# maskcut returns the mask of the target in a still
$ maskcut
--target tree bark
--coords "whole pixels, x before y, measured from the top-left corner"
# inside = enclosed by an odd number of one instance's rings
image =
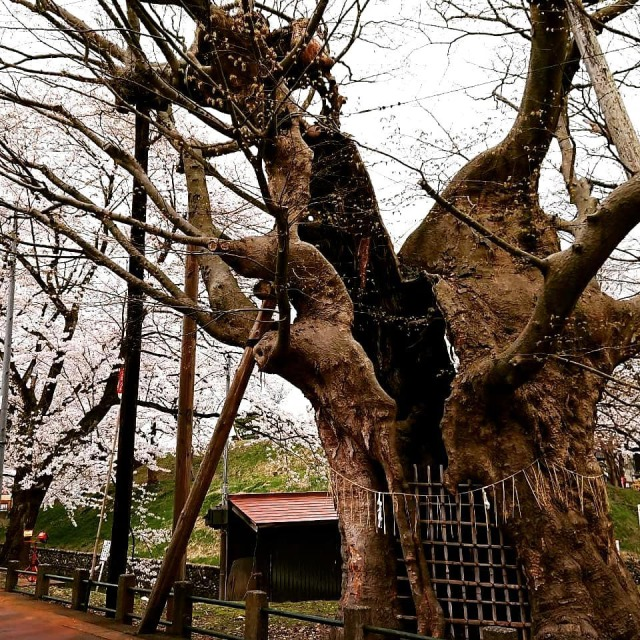
[[[573,309],[565,312],[566,322],[555,330],[555,340],[542,342],[528,353],[534,365],[514,385],[494,385],[490,376],[505,349],[513,349],[514,336],[523,335],[544,296],[558,296],[547,307],[560,311],[568,294],[560,287],[555,293],[546,288],[550,279],[507,253],[488,246],[470,230],[437,206],[402,248],[401,257],[407,267],[427,270],[442,277],[434,289],[461,364],[444,407],[442,433],[448,457],[447,484],[453,492],[459,482],[469,477],[483,485],[498,483],[497,506],[505,521],[503,526],[515,543],[528,582],[535,640],[624,639],[640,637],[640,603],[637,590],[628,576],[614,547],[611,522],[603,506],[605,499],[596,481],[583,479],[601,475],[594,453],[595,408],[605,383],[601,377],[552,357],[554,353],[568,354],[593,369],[611,373],[619,360],[617,349],[602,350],[602,344],[617,345],[626,327],[620,322],[618,306],[591,281]],[[471,214],[503,237],[542,256],[559,255],[556,235],[538,204],[535,189],[505,180],[499,190],[492,184],[476,190],[470,198]],[[450,200],[469,196],[468,183],[477,183],[482,162],[463,169],[464,181],[456,177],[446,195]],[[518,507],[500,482],[517,473]],[[556,469],[568,469],[569,477],[583,480],[558,485]],[[528,477],[520,472],[532,464]],[[487,153],[483,162],[489,162],[494,150]],[[522,236],[523,220],[528,231]]]
[[[319,431],[329,462],[337,477],[337,505],[343,537],[343,558],[346,571],[342,600],[343,604],[371,606],[376,623],[397,626],[398,611],[395,562],[390,530],[381,536],[371,521],[363,523],[362,498],[378,491],[406,492],[403,464],[398,452],[397,433],[400,426],[396,419],[396,404],[378,383],[371,360],[352,336],[353,304],[339,276],[314,246],[295,240],[290,249],[290,284],[292,300],[297,310],[297,318],[291,329],[289,349],[285,361],[271,357],[278,340],[276,331],[267,333],[254,348],[256,361],[262,370],[280,375],[302,390],[315,409]],[[441,635],[444,631],[443,616],[431,585],[423,550],[415,533],[411,528],[411,516],[405,503],[394,502],[396,523],[418,614],[420,631]],[[211,247],[242,275],[254,278],[267,278],[274,273],[277,256],[277,238],[266,236],[234,241],[220,241]],[[349,491],[340,491],[340,479],[346,480]],[[356,502],[362,507],[354,512]]]
[[[26,489],[20,488],[20,479],[22,475],[18,469],[12,490],[12,507],[4,544],[0,550],[0,566],[5,566],[9,560],[19,560],[23,568],[27,568],[29,552],[29,546],[24,540],[24,529],[34,529],[39,511],[51,481],[40,481],[37,486]]]

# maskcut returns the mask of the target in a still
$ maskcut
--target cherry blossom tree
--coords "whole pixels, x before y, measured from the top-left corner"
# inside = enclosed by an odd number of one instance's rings
[[[3,557],[14,558],[25,554],[22,531],[34,527],[40,508],[60,502],[71,514],[80,506],[96,506],[106,478],[118,417],[119,398],[116,392],[122,339],[123,290],[109,272],[102,272],[64,239],[24,219],[19,225],[17,304],[15,316],[11,382],[11,414],[7,460],[15,471],[12,490],[13,502]],[[178,354],[180,339],[174,314],[167,314],[162,307],[150,308],[146,316],[135,465],[155,469],[157,457],[173,450],[177,409]],[[210,429],[206,425],[216,416],[224,395],[225,361],[219,347],[204,339],[200,345],[200,361],[195,418],[197,453]],[[252,425],[259,435],[272,416],[284,416],[271,401],[278,391],[269,385],[271,393],[261,393],[257,381],[251,388],[243,412],[253,416]],[[8,249],[12,236],[11,217],[2,223],[2,244]],[[301,437],[297,427],[280,431],[282,437]],[[3,288],[7,286],[6,278],[0,277]]]
[[[23,529],[33,529],[40,508],[51,485],[72,465],[79,474],[82,462],[90,465],[91,455],[87,443],[100,423],[118,401],[116,390],[118,371],[113,365],[118,336],[113,330],[118,326],[93,325],[81,319],[83,304],[91,297],[90,286],[95,285],[97,266],[81,258],[80,252],[61,237],[35,226],[26,218],[19,224],[17,301],[14,319],[14,339],[10,378],[10,419],[8,434],[7,461],[15,470],[12,489],[13,504],[1,557],[5,559],[24,556]],[[2,222],[2,244],[8,247],[10,219]],[[2,277],[2,287],[8,286],[7,279]]]

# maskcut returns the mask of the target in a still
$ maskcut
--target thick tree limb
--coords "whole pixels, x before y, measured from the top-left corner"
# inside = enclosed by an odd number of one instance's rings
[[[196,257],[207,292],[209,304],[214,312],[222,312],[217,330],[220,339],[223,334],[227,334],[227,338],[222,341],[238,344],[245,341],[251,329],[255,314],[246,313],[238,315],[224,313],[227,309],[243,308],[247,309],[256,308],[251,300],[241,291],[237,281],[230,272],[226,264],[219,258],[207,252],[199,252]],[[202,234],[211,237],[220,237],[221,233],[213,224],[211,216],[211,206],[201,152],[195,148],[182,154],[188,193],[191,222]]]
[[[290,249],[290,276],[291,298],[298,313],[291,330],[290,347],[285,358],[272,358],[278,341],[276,332],[268,332],[254,348],[255,358],[262,369],[280,374],[302,390],[317,410],[319,430],[326,446],[337,434],[341,442],[349,442],[351,466],[355,466],[358,451],[368,452],[376,457],[384,469],[389,490],[401,493],[406,491],[403,468],[396,441],[396,405],[379,384],[370,359],[352,335],[353,305],[347,290],[339,275],[314,246],[292,238]],[[397,499],[393,506],[409,578],[423,632],[441,635],[444,631],[444,619],[431,584],[421,543],[412,527],[415,506]],[[276,269],[278,242],[276,237],[262,236],[233,241],[220,241],[212,244],[212,249],[244,277],[273,279]],[[368,579],[362,558],[356,553],[357,547],[347,540],[348,560],[352,567],[346,596],[367,599],[358,586],[358,580]],[[370,530],[361,532],[361,536],[378,535]],[[345,455],[336,451],[333,456]]]
[[[290,295],[298,313],[350,327],[353,321],[353,304],[339,276],[315,247],[307,243],[292,240],[290,247],[289,271],[290,275]],[[210,246],[211,250],[239,273],[246,277],[271,281],[275,279],[278,248],[278,241],[274,234],[229,241],[223,240],[214,240]]]
[[[561,152],[561,172],[570,198],[570,202],[576,206],[577,212],[577,220],[570,224],[570,228],[565,229],[575,234],[576,230],[575,224],[584,223],[588,215],[594,213],[599,201],[591,196],[591,184],[584,178],[578,177],[575,173],[575,145],[570,133],[566,104],[559,118],[556,135]]]
[[[169,139],[177,151],[181,153],[187,188],[190,223],[202,236],[221,238],[224,234],[213,224],[210,197],[205,175],[206,165],[200,148],[196,144],[180,138],[170,113],[161,113],[158,118],[171,135]],[[196,257],[207,292],[210,305],[212,309],[223,312],[229,309],[243,308],[248,310],[255,307],[251,300],[241,291],[237,281],[230,272],[228,267],[221,259],[206,252],[199,252]],[[238,315],[223,313],[220,318],[220,336],[225,331],[229,331],[229,340],[233,343],[239,343],[249,335],[253,321],[250,313]]]
[[[567,59],[568,33],[565,12],[560,0],[544,0],[531,4],[531,19],[532,27],[531,50],[526,83],[517,118],[504,141],[468,165],[470,171],[487,174],[479,177],[501,181],[508,180],[511,184],[537,182],[537,171],[547,151],[555,130],[563,99],[562,90],[564,65],[558,62]],[[469,188],[476,189],[483,186],[470,184]],[[464,177],[473,180],[473,175]]]
[[[512,388],[520,385],[544,365],[548,353],[553,353],[553,345],[560,335],[568,318],[587,286],[616,247],[640,221],[640,176],[635,176],[612,192],[601,204],[595,212],[587,217],[587,221],[578,234],[575,243],[568,249],[550,256],[546,259],[548,270],[533,312],[526,326],[515,341],[490,366],[489,379],[492,384]]]

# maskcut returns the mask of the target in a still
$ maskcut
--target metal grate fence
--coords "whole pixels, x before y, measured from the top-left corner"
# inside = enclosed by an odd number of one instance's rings
[[[422,474],[416,467],[413,488],[419,497],[421,533],[430,573],[447,622],[447,637],[451,640],[480,640],[480,626],[496,625],[517,629],[521,640],[529,640],[530,618],[527,590],[515,551],[500,529],[494,508],[480,488],[469,483],[460,485],[458,496],[451,496],[442,483],[443,469],[427,467]],[[406,581],[406,572],[400,567],[400,579]]]

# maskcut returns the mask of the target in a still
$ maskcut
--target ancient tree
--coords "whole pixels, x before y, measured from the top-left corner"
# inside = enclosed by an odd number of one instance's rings
[[[315,407],[319,435],[335,478],[359,490],[343,492],[338,504],[344,556],[343,603],[371,605],[378,624],[396,626],[398,606],[394,541],[361,517],[371,491],[405,493],[411,464],[445,463],[450,491],[465,478],[496,487],[491,496],[519,553],[529,586],[535,639],[640,638],[640,598],[617,553],[594,454],[595,409],[608,378],[617,366],[636,355],[640,309],[638,298],[613,299],[597,284],[599,270],[640,219],[637,139],[607,69],[598,67],[597,34],[635,5],[626,0],[587,13],[580,3],[540,0],[527,6],[530,29],[520,29],[529,46],[529,64],[520,102],[505,138],[467,163],[440,194],[419,172],[415,179],[436,203],[397,254],[393,248],[357,144],[339,124],[343,100],[333,65],[345,52],[330,51],[331,33],[348,17],[352,38],[359,34],[360,3],[331,12],[328,0],[308,4],[308,15],[290,14],[283,5],[246,0],[222,5],[205,0],[97,1],[100,17],[76,15],[51,0],[12,2],[39,16],[59,36],[48,51],[51,65],[6,48],[5,71],[23,82],[3,81],[0,98],[15,111],[50,123],[138,180],[153,205],[154,220],[137,222],[116,207],[100,206],[77,172],[2,145],[3,176],[38,199],[28,201],[3,193],[0,203],[74,240],[88,258],[137,286],[157,302],[190,315],[208,334],[227,344],[244,345],[255,315],[255,298],[272,298],[277,315],[253,350],[260,369],[281,376],[300,388]],[[626,171],[626,179],[595,195],[592,182],[576,174],[567,105],[583,58],[600,101],[610,142]],[[414,502],[400,499],[391,502],[421,632],[444,634],[443,615],[436,601],[415,526]],[[173,155],[189,197],[184,206],[168,196],[163,184],[138,165],[125,138],[104,122],[117,118],[130,123],[132,111],[149,119],[155,143]],[[173,249],[195,246],[204,286],[201,300],[190,299],[155,257],[138,255],[126,232],[127,225],[146,229]],[[563,175],[575,215],[571,221],[546,214],[539,201],[540,169],[555,139],[561,151]],[[214,183],[271,221],[264,233],[233,233],[210,196]],[[116,261],[85,240],[82,227],[93,224],[145,265],[145,279],[135,279]],[[251,179],[233,180],[220,167],[229,157],[249,168]],[[194,24],[192,40],[184,45],[179,17]],[[258,282],[255,297],[241,288],[237,276]],[[444,335],[448,335],[460,362],[455,371]],[[83,94],[92,107],[79,107],[68,93]],[[47,82],[57,89],[45,94],[37,86]]]

